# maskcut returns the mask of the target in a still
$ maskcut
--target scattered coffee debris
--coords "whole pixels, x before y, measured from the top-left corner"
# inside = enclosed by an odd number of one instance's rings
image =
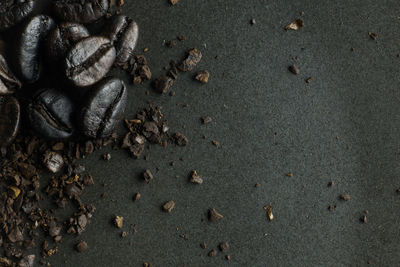
[[[136,56],[132,58],[129,62],[124,64],[122,68],[126,70],[132,77],[133,82],[135,85],[143,83],[143,82],[151,79],[152,75],[151,71],[149,67],[145,56],[143,55],[136,55]],[[145,52],[149,50],[144,49]]]
[[[256,20],[254,18],[250,20],[250,24],[252,25],[256,24]]]
[[[177,42],[174,40],[169,40],[171,41],[167,41],[165,44],[167,47],[172,48],[176,46]]]
[[[175,81],[171,78],[167,76],[164,75],[159,77],[153,82],[153,87],[155,90],[157,92],[161,94],[165,94],[169,91],[172,86],[174,82]]]
[[[296,20],[292,22],[286,26],[285,25],[285,29],[286,31],[290,30],[294,30],[296,31],[303,27],[304,27],[304,21],[301,19],[296,19]]]
[[[56,173],[60,171],[64,165],[64,161],[62,156],[59,154],[55,152],[51,152],[49,151],[45,153],[43,162],[47,168],[47,169],[53,173]]]
[[[217,250],[213,249],[208,253],[209,258],[210,257],[213,257],[217,255]]]
[[[360,219],[361,222],[363,223],[367,223],[367,216],[366,215],[362,215]]]
[[[293,177],[294,173],[293,175],[293,172],[289,172],[289,173],[284,174],[289,177]]]
[[[255,185],[256,189],[257,188],[261,186],[261,184],[257,183]]]
[[[225,255],[225,259],[229,261],[231,259],[231,255]]]
[[[184,35],[179,35],[177,38],[178,40],[182,42],[183,41],[187,40],[187,37]]]
[[[328,208],[329,211],[335,211],[337,207],[336,205],[330,205]]]
[[[198,174],[196,170],[193,170],[190,176],[190,182],[193,183],[198,184],[202,184],[203,182],[203,178],[199,175]]]
[[[88,248],[88,246],[86,242],[84,241],[80,241],[76,246],[76,250],[79,252],[83,252],[87,250]]]
[[[219,147],[220,145],[219,141],[215,140],[213,140],[211,141],[214,146]]]
[[[171,5],[175,5],[180,1],[178,0],[169,0],[169,1]]]
[[[368,33],[368,34],[371,39],[376,40],[378,38],[378,34],[377,33],[369,32]]]
[[[180,133],[175,133],[172,138],[173,138],[174,141],[176,145],[181,146],[185,146],[187,145],[189,141],[188,141],[187,137]]]
[[[124,232],[121,232],[121,237],[124,238],[127,236],[127,232],[126,231],[122,231]]]
[[[173,211],[171,210],[173,210],[175,206],[175,202],[172,200],[171,200],[167,202],[163,205],[163,210],[169,213]]]
[[[141,194],[139,192],[135,194],[133,198],[133,201],[137,201],[141,198]]]
[[[111,160],[111,154],[109,153],[105,153],[107,154],[103,154],[103,159],[107,161]]]
[[[123,227],[123,223],[124,219],[122,216],[116,216],[114,219],[114,223],[117,228],[121,228]]]
[[[208,214],[208,218],[210,222],[215,222],[225,217],[217,211],[217,210],[213,208],[211,209],[210,209]]]
[[[338,197],[341,199],[345,201],[349,201],[350,199],[350,195],[346,194],[342,194]]]
[[[201,118],[202,123],[204,124],[208,124],[212,122],[212,118],[209,116],[205,116]]]
[[[204,84],[207,83],[208,83],[210,75],[211,74],[207,71],[201,71],[197,73],[195,77],[196,80]]]
[[[267,214],[269,221],[273,221],[274,220],[274,216],[272,212],[272,208],[271,205],[266,205],[265,207],[264,205],[264,210],[268,211],[267,212]]]
[[[195,48],[191,50],[190,50],[185,58],[178,67],[179,70],[183,72],[192,71],[201,60],[202,58],[202,53],[198,50]]]
[[[220,252],[221,250],[222,252],[227,250],[229,247],[229,246],[228,242],[221,242],[219,245]]]
[[[298,68],[294,63],[293,65],[289,66],[288,69],[290,72],[296,75],[300,74],[300,70]]]
[[[334,181],[330,181],[328,184],[328,187],[333,187],[334,185]]]
[[[202,242],[200,245],[200,246],[202,249],[206,249],[207,247],[205,242]]]
[[[143,179],[144,179],[146,183],[150,183],[150,182],[154,177],[152,173],[149,169],[146,169],[143,173]]]
[[[315,79],[313,77],[308,77],[305,81],[307,82],[305,83],[310,83]]]

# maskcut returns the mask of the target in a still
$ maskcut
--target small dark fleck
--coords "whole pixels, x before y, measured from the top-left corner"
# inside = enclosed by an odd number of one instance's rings
[[[226,255],[225,258],[226,260],[230,260],[231,258],[231,256],[230,255]]]
[[[202,184],[203,182],[203,178],[199,175],[198,174],[196,170],[193,170],[190,176],[190,180],[188,180],[192,183],[198,184]]]
[[[349,201],[350,199],[350,195],[346,194],[342,194],[338,197],[341,197],[339,198],[345,201]]]
[[[378,38],[378,34],[377,33],[369,32],[368,31],[368,35],[369,35],[371,39],[376,40]]]
[[[202,249],[206,249],[207,247],[205,242],[202,242],[200,245],[200,246]]]
[[[361,215],[360,221],[363,223],[367,223],[367,217],[368,216],[364,215],[362,217]]]
[[[208,214],[208,218],[210,222],[215,222],[225,217],[217,211],[217,210],[213,208],[211,209],[210,209]]]
[[[121,231],[121,237],[124,238],[127,236],[127,232],[123,231],[122,233]]]
[[[284,174],[289,177],[293,177],[294,173],[293,175],[293,172],[289,172],[289,173]]]
[[[293,65],[289,66],[288,69],[290,72],[296,75],[300,74],[300,70],[298,68],[294,63]]]
[[[201,120],[203,124],[207,124],[212,122],[212,118],[209,116],[205,116],[201,118]]]
[[[250,24],[252,25],[256,24],[256,20],[254,18],[250,20]]]
[[[76,246],[76,250],[79,252],[83,252],[87,250],[88,248],[88,246],[86,242],[84,241],[80,241]]]
[[[337,207],[336,205],[330,205],[328,208],[329,211],[335,211]]]
[[[305,80],[306,82],[307,83],[311,83],[313,81],[313,77],[310,77]]]
[[[184,41],[187,40],[187,37],[184,35],[180,35],[176,38],[180,41]]]
[[[218,147],[219,145],[220,147],[220,143],[218,141],[214,140],[212,140],[212,143],[213,145]]]
[[[169,77],[164,75],[165,76],[161,76],[155,80],[154,79],[153,85],[153,89],[154,87],[155,91],[161,94],[164,94],[168,92],[172,86],[174,82],[174,80],[173,79]]]
[[[256,189],[257,188],[261,186],[261,184],[257,183],[255,185]]]
[[[146,169],[143,173],[143,179],[147,182],[145,183],[149,183],[154,177],[152,173],[149,169]]]
[[[209,258],[210,257],[213,257],[217,255],[217,250],[213,249],[208,253]]]
[[[220,252],[221,251],[226,251],[229,247],[229,246],[228,242],[221,242],[219,245]]]
[[[163,205],[162,209],[163,207],[163,210],[169,213],[173,211],[171,210],[173,210],[175,206],[175,202],[172,200],[171,200],[167,202]]]
[[[107,153],[108,154],[104,154],[103,157],[104,160],[109,161],[111,158],[111,154]]]
[[[330,181],[328,184],[328,187],[333,187],[334,185],[334,181]]]
[[[141,194],[139,192],[135,194],[133,198],[133,201],[136,201],[140,199],[141,198]]]

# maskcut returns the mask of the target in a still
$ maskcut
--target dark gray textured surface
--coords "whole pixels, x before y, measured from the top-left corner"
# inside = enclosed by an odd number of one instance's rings
[[[148,46],[147,57],[155,77],[163,73],[162,68],[172,59],[180,59],[187,48],[198,47],[205,55],[197,70],[208,69],[212,75],[209,84],[201,85],[191,80],[194,72],[180,76],[174,87],[175,97],[144,94],[149,85],[129,88],[128,117],[149,100],[162,104],[172,131],[180,131],[188,136],[190,143],[186,148],[152,147],[149,161],[130,159],[124,151],[112,152],[111,162],[99,161],[101,151],[84,162],[95,178],[96,185],[85,192],[84,198],[95,203],[97,210],[91,224],[80,238],[64,238],[60,254],[51,258],[52,266],[140,266],[145,261],[160,266],[364,266],[369,259],[373,266],[399,266],[399,222],[400,196],[394,192],[399,185],[399,156],[400,120],[398,59],[400,35],[400,6],[397,0],[282,1],[240,0],[182,0],[175,7],[169,7],[166,0],[152,1],[127,0],[124,12],[136,19],[141,28],[138,51]],[[222,252],[213,258],[207,257],[208,250],[216,247],[220,241],[229,241],[231,261],[227,263]],[[305,27],[297,32],[284,32],[284,26],[301,15],[304,10]],[[124,240],[110,222],[114,215],[124,216],[127,236]],[[198,186],[187,183],[187,175],[194,168],[205,178],[204,185]],[[212,207],[217,208],[226,218],[216,223],[208,223],[205,212]],[[163,46],[163,40],[171,40],[181,33],[187,35],[188,40],[171,49]],[[156,178],[148,186],[137,176],[145,167],[153,170]],[[87,252],[79,254],[72,250],[78,239],[86,240],[90,248]],[[171,199],[175,200],[177,208],[170,214],[163,213],[159,206]],[[263,208],[265,204],[272,204],[275,220],[269,223]],[[295,62],[302,72],[297,77],[287,71],[287,66]],[[210,125],[202,126],[199,118],[208,114],[214,119]],[[368,224],[360,224],[359,219],[365,209],[369,211]],[[352,199],[346,203],[337,199],[341,193],[349,193]],[[136,204],[130,201],[136,191],[143,196]],[[376,32],[380,37],[375,41],[369,38],[368,32]],[[338,205],[336,212],[328,212],[327,207],[332,204]],[[213,138],[222,145],[218,149],[210,143]],[[309,76],[316,77],[312,83],[306,84],[304,80]],[[203,241],[208,244],[207,250],[202,250],[199,245]],[[336,183],[333,188],[326,187],[330,179]],[[99,200],[102,192],[109,194],[105,200]],[[251,18],[256,18],[256,25],[248,24]],[[187,234],[188,240],[181,239],[180,234]],[[174,167],[168,165],[172,160],[177,162]],[[186,103],[190,106],[183,109],[181,103]],[[293,171],[294,177],[284,176]],[[255,183],[260,183],[262,187],[254,188]],[[133,224],[138,232],[133,233]]]

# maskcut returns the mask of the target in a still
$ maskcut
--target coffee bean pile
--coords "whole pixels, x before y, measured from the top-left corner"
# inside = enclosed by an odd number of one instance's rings
[[[34,14],[39,1],[17,0],[0,0],[0,7],[0,251],[5,253],[0,258],[0,266],[33,266],[36,260],[34,254],[26,252],[40,245],[41,251],[40,264],[48,265],[47,258],[58,252],[58,245],[65,233],[79,235],[84,231],[95,211],[94,205],[83,203],[80,197],[85,187],[94,185],[93,178],[77,160],[85,157],[96,150],[109,145],[120,149],[116,128],[122,122],[127,99],[127,88],[122,80],[107,75],[113,66],[118,66],[131,73],[136,81],[140,78],[140,82],[150,79],[151,73],[143,56],[132,56],[138,41],[139,31],[137,23],[127,16],[116,14],[110,17],[109,0],[52,0],[54,18],[43,14]],[[137,147],[143,151],[145,141],[160,140],[168,129],[160,111],[151,107],[140,112],[134,120],[126,120],[128,132],[121,147],[133,151]],[[55,208],[64,208],[69,202],[74,204],[77,210],[66,218],[60,218],[55,215]],[[40,182],[40,174],[43,168],[54,174],[44,188]],[[150,114],[160,114],[160,119],[154,115],[146,125],[156,125],[149,130],[143,126],[132,126],[141,117],[144,123],[150,119]],[[91,27],[107,15],[108,19],[103,28],[95,34]],[[43,191],[56,207],[44,208],[39,204],[43,197]],[[135,142],[143,134],[140,146]],[[45,233],[46,238],[39,235],[40,229]],[[153,134],[154,127],[161,130]],[[7,36],[6,41],[2,41],[2,36]]]

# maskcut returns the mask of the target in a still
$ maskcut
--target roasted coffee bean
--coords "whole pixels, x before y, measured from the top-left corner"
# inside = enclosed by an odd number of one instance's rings
[[[17,42],[16,49],[17,49],[16,62],[15,66],[21,78],[27,82],[32,83],[38,80],[40,76],[42,67],[42,61],[40,53],[40,49],[42,41],[55,26],[53,19],[45,15],[39,15],[32,18],[24,25],[22,33]]]
[[[116,49],[117,56],[116,57],[116,64],[123,64],[127,62],[132,56],[135,48],[137,44],[139,35],[139,29],[138,25],[135,21],[128,17],[123,15],[120,15],[113,17],[111,23],[106,25],[105,34],[111,41],[114,45]]]
[[[60,19],[64,21],[68,21],[82,23],[89,23],[94,21],[100,18],[105,15],[109,7],[109,0],[54,0],[53,3],[55,12]]]
[[[47,44],[47,53],[48,57],[51,61],[56,62],[65,57],[70,48],[79,41],[89,36],[89,32],[86,27],[80,24],[67,22],[61,24],[56,28],[52,30],[48,37]]]
[[[0,146],[5,146],[13,141],[16,135],[20,124],[20,107],[19,103],[17,99],[11,96],[0,96]]]
[[[14,89],[19,88],[21,87],[21,83],[15,76],[11,71],[5,58],[4,48],[5,46],[4,42],[0,40],[0,95],[11,94],[13,93]]]
[[[0,0],[0,31],[7,29],[15,25],[20,22],[30,14],[32,13],[35,4],[35,0]]]
[[[127,98],[127,92],[124,82],[116,78],[110,78],[103,81],[89,92],[80,114],[80,119],[82,131],[87,137],[98,138],[106,137],[112,134],[115,129],[117,124],[122,120]]]
[[[67,55],[65,65],[65,70],[66,76],[75,86],[82,87],[89,86],[101,80],[108,72],[114,63],[116,55],[116,51],[110,40],[104,37],[89,37],[80,41],[75,45],[72,48]]]
[[[71,137],[74,131],[73,122],[72,123],[73,117],[74,106],[70,98],[63,93],[53,89],[47,89],[40,91],[35,95],[33,101],[28,106],[28,115],[31,128],[41,136],[53,139],[63,139]]]

